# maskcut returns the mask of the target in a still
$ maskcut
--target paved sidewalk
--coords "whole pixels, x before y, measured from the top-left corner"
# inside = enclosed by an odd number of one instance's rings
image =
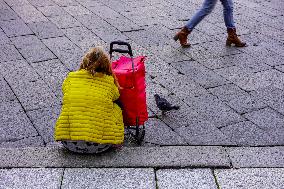
[[[225,47],[226,29],[223,22],[222,6],[219,1],[213,12],[188,36],[193,47],[184,50],[172,38],[200,6],[203,0],[51,0],[0,0],[0,154],[5,152],[7,159],[0,157],[0,188],[29,188],[40,188],[47,182],[51,188],[89,187],[102,184],[97,178],[104,180],[105,188],[143,187],[148,188],[188,188],[188,186],[203,188],[239,188],[283,188],[283,174],[284,162],[283,158],[284,134],[284,21],[283,16],[284,2],[276,0],[234,0],[234,14],[238,31],[242,40],[247,42],[249,46],[245,48]],[[78,68],[82,56],[91,46],[102,45],[107,49],[112,40],[126,40],[132,45],[135,55],[146,55],[147,102],[151,118],[146,124],[146,133],[145,142],[140,147],[126,140],[125,154],[116,158],[138,157],[138,151],[147,152],[153,150],[148,157],[148,163],[129,166],[112,164],[105,169],[99,169],[98,164],[93,164],[92,169],[67,166],[61,158],[64,166],[52,166],[30,162],[26,167],[22,158],[29,157],[58,157],[49,150],[55,148],[63,149],[53,139],[53,129],[61,107],[61,85],[67,73]],[[180,110],[161,115],[154,102],[154,93],[159,93],[173,103],[181,106]],[[162,159],[158,165],[153,164],[156,150],[162,150],[169,149],[167,165],[162,166]],[[101,161],[105,162],[112,163],[112,159],[106,155]],[[73,177],[77,171],[83,178],[78,181]],[[208,153],[211,149],[216,158],[210,159]],[[112,179],[117,171],[119,180]],[[19,157],[11,163],[8,158]],[[195,161],[193,154],[201,158]],[[223,165],[214,166],[215,161]],[[180,167],[178,159],[184,164]],[[135,178],[130,180],[129,174]],[[21,155],[20,151],[27,152]],[[84,178],[90,181],[83,182]]]

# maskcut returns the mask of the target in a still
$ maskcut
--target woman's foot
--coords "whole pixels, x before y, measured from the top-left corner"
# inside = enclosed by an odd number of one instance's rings
[[[229,28],[227,29],[228,35],[228,37],[226,43],[227,46],[231,46],[233,44],[237,47],[245,47],[247,46],[246,43],[241,41],[238,37],[236,33],[236,29],[234,28]]]
[[[186,48],[191,46],[190,43],[187,42],[187,38],[190,33],[190,30],[185,27],[183,27],[173,38],[176,42],[178,39],[180,43],[183,48]]]

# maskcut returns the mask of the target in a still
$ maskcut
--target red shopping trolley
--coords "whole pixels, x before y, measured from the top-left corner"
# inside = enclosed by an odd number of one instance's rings
[[[145,134],[145,123],[148,119],[148,116],[146,100],[146,95],[145,68],[144,64],[145,56],[133,57],[133,53],[130,44],[126,42],[120,41],[114,41],[110,43],[110,56],[112,59],[112,53],[116,52],[130,55],[130,57],[122,56],[118,59],[112,62],[112,69],[118,80],[118,82],[121,88],[120,91],[120,101],[122,105],[123,119],[126,127],[130,133],[134,135],[134,137],[139,145],[143,141]],[[114,45],[127,46],[127,50],[119,48],[114,48]],[[135,132],[133,134],[133,129]]]

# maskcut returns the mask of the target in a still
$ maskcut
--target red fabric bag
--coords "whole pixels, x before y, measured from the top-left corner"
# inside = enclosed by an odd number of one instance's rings
[[[136,119],[138,119],[138,124],[142,126],[146,120],[147,122],[148,116],[146,100],[146,93],[145,88],[146,90],[145,73],[145,68],[144,64],[145,58],[144,56],[140,56],[133,58],[134,66],[134,73],[132,67],[132,62],[130,57],[121,56],[120,58],[112,63],[112,67],[113,71],[117,78],[120,86],[121,87],[120,92],[120,101],[122,105],[123,113],[124,124],[127,126],[136,126]]]

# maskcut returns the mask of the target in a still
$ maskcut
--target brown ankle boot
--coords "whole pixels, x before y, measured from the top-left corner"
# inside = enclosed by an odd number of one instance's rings
[[[179,41],[181,45],[181,46],[185,48],[190,47],[190,43],[187,42],[187,37],[190,33],[190,30],[185,27],[183,27],[174,37],[173,39],[176,41],[179,40]]]
[[[228,37],[226,43],[227,46],[231,46],[231,44],[235,44],[236,47],[245,47],[246,45],[246,43],[245,42],[241,42],[241,41],[238,37],[236,33],[236,29],[234,28],[228,28],[227,31],[228,33]]]

